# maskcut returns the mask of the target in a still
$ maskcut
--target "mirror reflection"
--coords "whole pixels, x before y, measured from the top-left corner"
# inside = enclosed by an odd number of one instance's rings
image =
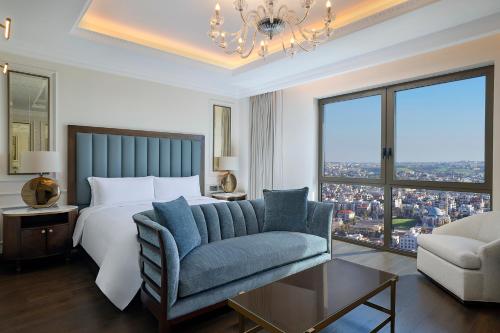
[[[213,112],[213,170],[218,170],[218,158],[222,156],[231,156],[231,108],[229,107],[214,105]]]
[[[49,78],[47,77],[13,71],[8,71],[9,139],[9,174],[17,174],[21,173],[21,161],[20,157],[23,151],[46,151],[50,150],[49,139],[50,135],[49,116],[50,112],[49,89]]]

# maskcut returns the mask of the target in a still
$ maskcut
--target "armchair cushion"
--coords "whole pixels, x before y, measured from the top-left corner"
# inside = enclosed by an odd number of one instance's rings
[[[185,297],[245,277],[264,271],[298,261],[327,252],[327,243],[324,238],[310,234],[291,232],[268,232],[257,234],[227,239],[220,241],[214,242],[198,247],[189,253],[181,262],[179,281],[179,297]]]
[[[480,248],[485,245],[485,243],[474,239],[451,235],[439,234],[424,234],[418,236],[418,244],[423,248],[441,258],[457,266],[467,269],[476,270],[481,268],[481,260],[479,254]]]

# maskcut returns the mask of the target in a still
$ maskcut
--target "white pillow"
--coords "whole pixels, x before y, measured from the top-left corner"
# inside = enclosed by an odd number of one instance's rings
[[[92,196],[90,206],[105,205],[110,205],[118,203],[141,201],[154,201],[154,190],[153,179],[152,175],[147,177],[123,178],[112,178],[90,177],[88,179],[91,189],[91,194]]]
[[[170,201],[176,199],[181,196],[188,197],[197,197],[201,196],[199,176],[197,174],[196,176],[186,177],[154,177],[154,184],[155,200],[160,201]]]

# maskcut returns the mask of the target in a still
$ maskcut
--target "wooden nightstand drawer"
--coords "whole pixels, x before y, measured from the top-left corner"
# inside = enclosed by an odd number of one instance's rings
[[[41,257],[45,255],[46,251],[46,230],[43,228],[32,228],[28,229],[22,229],[21,234],[21,257],[24,259]]]
[[[69,224],[60,224],[62,225],[57,225],[47,228],[47,254],[52,255],[50,254],[55,254],[64,252],[68,247],[68,242],[71,235],[69,235]]]

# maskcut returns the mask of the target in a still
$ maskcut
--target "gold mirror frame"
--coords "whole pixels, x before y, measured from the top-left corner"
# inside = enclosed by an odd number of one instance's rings
[[[218,157],[223,156],[231,156],[231,111],[231,107],[219,105],[213,105],[213,135],[212,142],[213,146],[212,153],[212,162],[214,171],[218,171]]]
[[[18,136],[14,136],[14,124],[18,125],[19,130],[25,131],[28,126],[29,136],[28,142],[24,144],[31,151],[39,148],[45,150],[50,150],[51,141],[50,137],[51,133],[51,111],[50,86],[51,84],[50,77],[46,76],[11,70],[7,71],[7,102],[8,124],[8,175],[26,175],[26,173],[16,172],[13,168],[13,158],[16,157],[16,161],[19,161],[21,153],[26,149],[19,149],[20,142]],[[33,128],[31,122],[19,121],[13,118],[12,113],[12,106],[14,103],[11,96],[12,90],[12,83],[13,79],[12,75],[19,75],[46,80],[47,84],[46,117],[46,123],[40,121],[38,131]],[[35,147],[35,142],[38,142],[39,147]],[[12,151],[12,149],[16,149],[16,151]]]

